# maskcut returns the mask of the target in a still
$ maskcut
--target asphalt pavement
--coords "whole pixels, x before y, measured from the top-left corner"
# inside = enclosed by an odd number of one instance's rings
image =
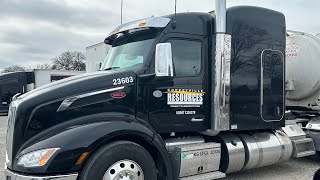
[[[7,116],[4,116],[0,114],[0,174],[1,172],[0,177],[1,180],[5,180],[3,169],[4,169],[5,161],[6,142],[6,134],[7,120]]]
[[[314,174],[320,167],[320,162],[311,161],[313,160],[307,158],[302,158],[298,159],[292,159],[286,162],[281,163],[276,165],[265,167],[229,174],[227,176],[224,180],[312,180]],[[5,138],[7,123],[7,116],[0,116],[0,167],[4,167],[5,159],[5,147],[6,147],[5,143],[6,139]],[[1,173],[0,180],[5,180],[3,173],[3,168],[0,168]]]

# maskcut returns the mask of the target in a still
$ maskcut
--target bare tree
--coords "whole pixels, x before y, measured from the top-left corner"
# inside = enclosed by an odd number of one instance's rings
[[[48,63],[45,63],[41,64],[37,64],[35,68],[32,69],[45,69],[43,70],[48,69],[52,69],[52,65]]]
[[[76,51],[67,51],[60,54],[60,55],[52,59],[52,63],[53,63],[52,69],[61,70],[73,70],[84,71],[85,69],[85,57],[84,53]]]
[[[2,72],[2,73],[15,72],[22,71],[26,71],[26,68],[18,65],[14,65],[12,66],[6,67]]]

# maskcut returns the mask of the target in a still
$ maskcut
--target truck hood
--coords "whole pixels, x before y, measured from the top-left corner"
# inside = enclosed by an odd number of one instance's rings
[[[36,89],[22,95],[15,99],[12,104],[10,110],[11,111],[8,122],[7,139],[7,147],[8,157],[11,162],[17,162],[16,157],[20,152],[34,143],[37,136],[49,129],[54,129],[59,125],[64,123],[72,126],[72,120],[82,117],[94,114],[110,112],[111,113],[121,113],[135,116],[135,72],[131,71],[110,70],[88,74],[79,75],[55,82]],[[64,102],[69,99],[74,99],[74,97],[81,97],[66,107],[59,109]],[[14,169],[14,163],[12,167],[9,162],[8,167]]]

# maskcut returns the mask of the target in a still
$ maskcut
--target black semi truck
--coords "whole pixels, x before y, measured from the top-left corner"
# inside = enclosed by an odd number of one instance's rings
[[[105,40],[106,44],[112,45],[100,72],[77,76],[44,86],[14,98],[11,104],[8,119],[6,162],[5,174],[7,179],[40,180],[44,179],[87,180],[113,180],[117,179],[154,180],[158,179],[205,180],[222,178],[228,173],[270,165],[287,160],[291,157],[302,157],[315,154],[314,148],[298,124],[285,127],[285,65],[286,29],[284,14],[271,10],[257,7],[241,6],[226,9],[225,0],[216,0],[216,11],[209,13],[183,13],[134,21],[117,27]]]

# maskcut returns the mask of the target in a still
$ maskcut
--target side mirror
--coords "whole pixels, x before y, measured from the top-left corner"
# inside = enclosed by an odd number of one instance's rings
[[[155,73],[157,77],[169,77],[173,76],[173,66],[172,55],[172,51],[171,44],[169,43],[160,43],[156,45],[155,62]]]

